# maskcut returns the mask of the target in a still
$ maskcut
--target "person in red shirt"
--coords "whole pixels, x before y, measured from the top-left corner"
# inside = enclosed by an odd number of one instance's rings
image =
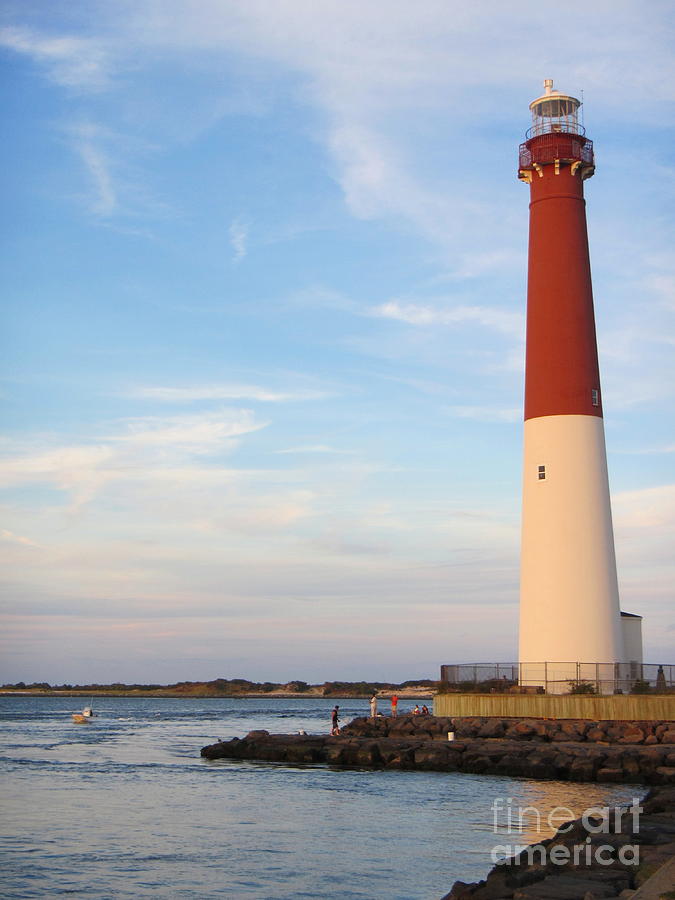
[[[391,698],[391,713],[393,717],[397,717],[397,712],[398,698],[396,694],[393,694]]]

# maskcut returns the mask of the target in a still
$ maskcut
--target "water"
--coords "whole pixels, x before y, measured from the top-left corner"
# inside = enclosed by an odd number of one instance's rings
[[[0,697],[0,765],[3,812],[0,891],[3,898],[50,898],[68,894],[86,898],[231,898],[333,900],[432,900],[445,894],[457,878],[469,881],[486,876],[493,846],[515,838],[494,833],[492,804],[496,798],[513,798],[513,806],[534,806],[545,816],[554,806],[567,806],[577,814],[589,806],[626,802],[643,791],[638,787],[584,785],[448,773],[349,770],[229,761],[206,762],[199,757],[201,746],[263,727],[273,732],[328,732],[331,700],[197,700],[112,698],[93,701],[98,718],[86,725],[73,725],[70,713],[82,708],[89,698],[13,697]],[[367,701],[340,701],[344,722],[367,711]],[[537,840],[537,823],[531,814],[518,842]]]

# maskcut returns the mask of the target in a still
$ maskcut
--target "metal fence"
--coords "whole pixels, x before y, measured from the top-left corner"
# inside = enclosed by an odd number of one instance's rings
[[[441,666],[441,681],[455,689],[496,693],[500,692],[523,693],[589,693],[602,694],[625,693],[647,693],[675,691],[675,665],[668,664],[561,662],[522,662],[520,663],[474,663],[446,664]]]

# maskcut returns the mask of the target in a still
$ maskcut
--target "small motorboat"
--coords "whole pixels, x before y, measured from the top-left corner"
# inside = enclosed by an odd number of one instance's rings
[[[85,724],[89,722],[95,715],[91,706],[85,706],[81,713],[73,713],[72,716],[74,722],[78,724]]]

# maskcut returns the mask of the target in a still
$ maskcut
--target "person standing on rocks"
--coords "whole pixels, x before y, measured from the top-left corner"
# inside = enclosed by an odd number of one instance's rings
[[[376,718],[377,714],[377,697],[375,693],[370,699],[370,718]]]
[[[391,713],[392,717],[397,717],[398,696],[394,693],[391,698]]]
[[[340,735],[339,722],[339,707],[337,704],[333,709],[331,715],[331,735]]]

